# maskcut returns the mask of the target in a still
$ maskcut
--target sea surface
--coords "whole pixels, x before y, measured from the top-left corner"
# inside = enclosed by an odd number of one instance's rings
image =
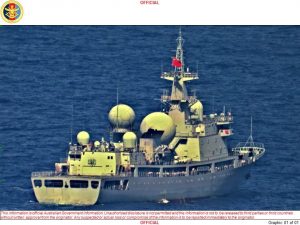
[[[213,110],[220,113],[225,105],[227,110],[231,110],[234,116],[234,135],[229,142],[230,146],[246,140],[250,132],[250,117],[253,116],[253,132],[254,140],[265,144],[267,151],[265,155],[252,169],[251,178],[242,183],[239,190],[226,196],[204,198],[171,203],[164,205],[153,202],[136,203],[104,204],[87,207],[45,205],[38,204],[33,193],[30,180],[31,172],[53,170],[55,163],[66,157],[68,144],[71,139],[71,128],[73,123],[73,142],[79,130],[86,130],[91,133],[92,139],[109,138],[107,115],[111,107],[116,104],[117,86],[119,87],[119,102],[131,105],[137,114],[135,126],[137,130],[143,117],[151,112],[161,110],[159,99],[163,89],[171,87],[171,83],[160,78],[161,70],[171,70],[171,57],[175,55],[178,26],[1,26],[0,30],[0,201],[0,210],[248,210],[300,210],[300,78],[300,27],[294,26],[181,26],[184,38],[185,60],[191,71],[198,71],[201,79],[188,83],[189,91],[195,91],[203,103],[205,113],[210,114]]]

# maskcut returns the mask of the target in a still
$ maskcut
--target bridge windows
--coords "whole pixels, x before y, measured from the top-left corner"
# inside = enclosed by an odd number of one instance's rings
[[[70,159],[73,160],[80,160],[81,158],[81,154],[69,154]]]

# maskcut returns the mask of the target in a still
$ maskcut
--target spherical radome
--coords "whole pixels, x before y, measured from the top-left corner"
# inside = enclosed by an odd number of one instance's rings
[[[94,147],[99,147],[100,145],[100,143],[97,139],[94,143]]]
[[[198,100],[190,107],[191,113],[195,115],[201,120],[203,119],[203,107],[202,103]]]
[[[134,148],[136,147],[137,137],[135,133],[133,132],[126,132],[123,136],[123,142],[124,148]]]
[[[90,136],[88,132],[84,131],[80,131],[77,135],[77,142],[81,145],[87,145],[89,142]]]
[[[176,128],[174,123],[171,117],[168,115],[164,113],[160,112],[155,112],[146,116],[142,121],[140,126],[140,130],[142,134],[143,134],[147,133],[149,129],[160,131],[163,131],[163,133],[160,140],[162,144],[166,144],[170,142],[174,137],[176,132]]]
[[[115,106],[110,110],[108,117],[109,120],[112,125],[112,126],[116,127],[125,128],[133,124],[135,117],[135,113],[131,107],[127,105],[123,104],[119,104]]]

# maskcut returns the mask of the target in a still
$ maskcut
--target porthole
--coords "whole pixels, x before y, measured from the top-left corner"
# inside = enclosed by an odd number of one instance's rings
[[[63,186],[63,180],[45,180],[45,186],[51,188],[62,188]]]
[[[42,181],[40,180],[34,180],[34,186],[37,187],[41,187],[42,185]]]
[[[88,181],[86,180],[70,180],[70,187],[73,188],[88,188]]]
[[[91,186],[93,189],[97,189],[99,185],[99,181],[91,181]]]

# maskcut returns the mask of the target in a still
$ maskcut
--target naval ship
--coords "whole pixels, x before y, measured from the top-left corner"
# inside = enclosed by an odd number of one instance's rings
[[[133,125],[135,118],[135,111],[129,106],[118,102],[109,112],[108,117],[110,125],[110,140],[99,139],[91,140],[89,132],[81,131],[77,134],[77,143],[69,143],[67,159],[63,162],[55,163],[55,171],[33,172],[31,176],[32,185],[36,199],[39,203],[65,205],[93,205],[99,203],[147,201],[167,202],[171,200],[179,200],[227,194],[234,191],[245,179],[249,178],[250,167],[266,152],[263,143],[253,143],[251,118],[251,134],[247,142],[238,144],[235,148],[228,148],[226,139],[233,135],[232,125],[233,121],[233,116],[231,112],[213,113],[206,116],[203,112],[203,106],[201,102],[195,95],[189,96],[186,83],[198,79],[198,73],[190,72],[188,67],[185,67],[183,45],[184,41],[180,30],[177,40],[176,54],[172,59],[172,71],[162,72],[161,78],[172,82],[172,86],[170,95],[165,91],[160,100],[165,108],[159,112],[153,112],[144,117],[140,124],[139,130],[134,130]]]

